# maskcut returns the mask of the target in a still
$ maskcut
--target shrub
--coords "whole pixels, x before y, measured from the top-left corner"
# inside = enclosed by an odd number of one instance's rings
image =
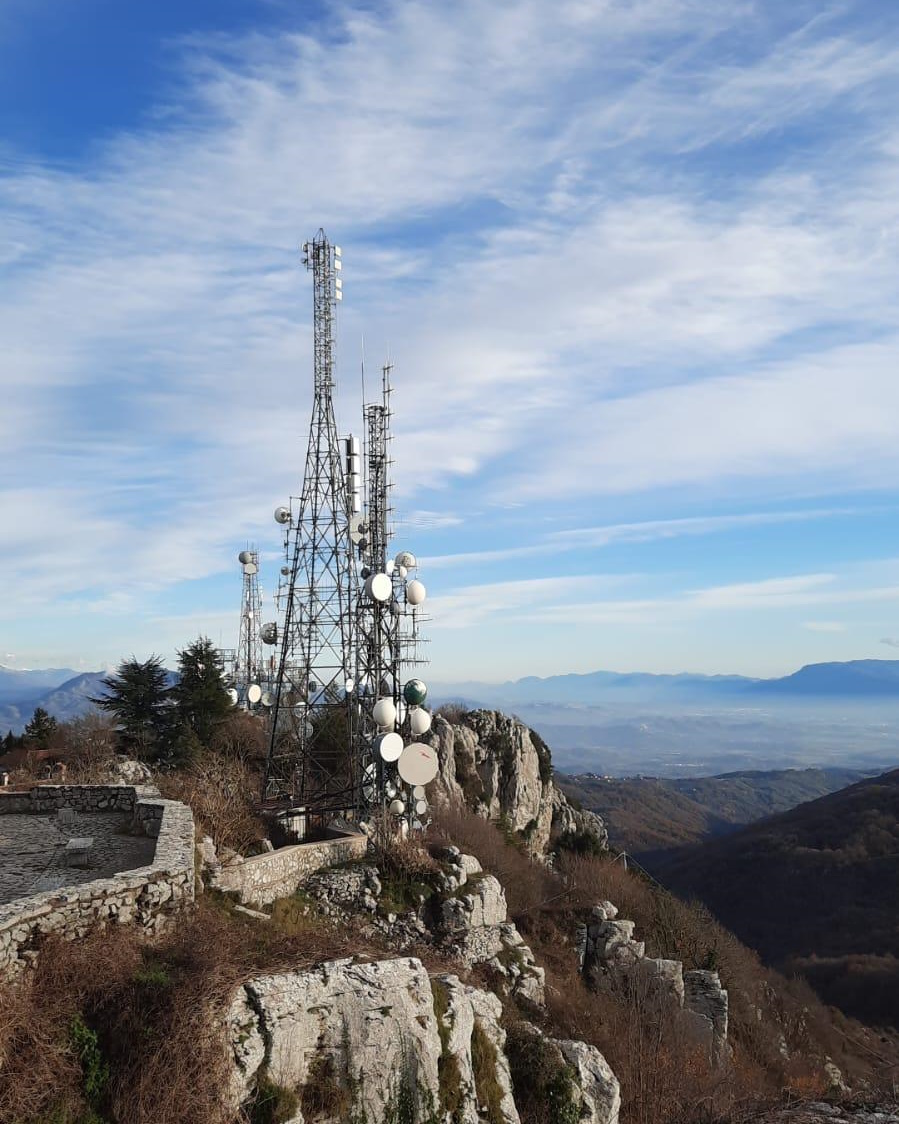
[[[250,1113],[251,1124],[284,1124],[296,1116],[300,1105],[300,1099],[294,1091],[277,1084],[271,1078],[266,1069],[257,1080],[254,1098]],[[308,1110],[304,1101],[303,1106],[304,1113],[314,1111],[310,1106]],[[306,1118],[313,1121],[316,1116],[310,1116]]]
[[[514,1023],[508,1028],[506,1046],[516,1103],[522,1112],[522,1124],[576,1124],[580,1116],[580,1106],[573,1071],[564,1061],[558,1049],[533,1029],[521,1023]]]
[[[109,1067],[101,1052],[97,1033],[86,1025],[81,1014],[76,1014],[70,1022],[69,1031],[70,1040],[80,1062],[82,1070],[84,1096],[89,1106],[95,1110],[101,1108],[107,1092],[110,1074]]]
[[[487,1035],[479,1021],[475,1020],[471,1042],[472,1066],[478,1103],[486,1108],[488,1124],[503,1124],[505,1117],[502,1110],[502,1091],[497,1078],[497,1052],[495,1046]]]
[[[299,1102],[304,1118],[309,1124],[320,1119],[342,1119],[352,1106],[351,1094],[338,1081],[333,1058],[326,1054],[319,1054],[310,1067],[307,1079],[302,1088]],[[285,1117],[279,1118],[285,1120],[296,1114],[296,1102],[291,1112]]]

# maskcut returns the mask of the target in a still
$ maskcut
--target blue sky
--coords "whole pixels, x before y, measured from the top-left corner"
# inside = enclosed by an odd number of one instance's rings
[[[814,660],[896,656],[899,645],[899,378],[899,6],[887,1],[514,0],[297,5],[275,0],[0,0],[0,523],[3,533],[0,663],[96,667],[157,650],[167,657],[199,633],[234,644],[241,584],[235,555],[249,540],[260,545],[269,595],[280,563],[272,509],[300,487],[311,384],[311,291],[296,248],[321,225],[343,247],[345,299],[339,318],[340,426],[356,430],[362,338],[370,372],[389,353],[395,364],[397,545],[416,550],[430,595],[432,678],[498,678],[602,668],[777,674]]]

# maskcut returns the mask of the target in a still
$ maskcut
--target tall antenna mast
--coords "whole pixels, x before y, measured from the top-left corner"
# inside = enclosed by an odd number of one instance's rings
[[[264,675],[264,666],[261,633],[261,621],[262,603],[259,579],[259,556],[255,548],[240,551],[238,558],[242,568],[243,584],[238,646],[235,654],[234,669],[234,684],[240,704],[246,708],[257,704],[262,696],[261,682]]]
[[[274,519],[285,528],[286,566],[278,597],[284,616],[280,639],[275,625],[265,626],[263,640],[281,645],[272,701],[271,736],[266,770],[264,798],[285,800],[305,808],[308,816],[356,815],[360,800],[360,775],[352,693],[355,664],[353,641],[357,580],[349,533],[352,500],[337,431],[333,401],[335,382],[335,307],[342,297],[341,252],[321,231],[304,246],[304,264],[313,273],[314,335],[314,396],[302,490],[299,500],[276,510]]]

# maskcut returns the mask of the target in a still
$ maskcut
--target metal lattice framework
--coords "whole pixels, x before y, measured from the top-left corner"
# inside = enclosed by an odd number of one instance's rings
[[[314,395],[302,494],[289,512],[281,508],[275,517],[285,526],[286,567],[278,598],[283,617],[278,665],[274,685],[270,740],[264,798],[283,798],[321,814],[356,814],[360,800],[360,776],[355,707],[346,683],[354,674],[354,616],[358,583],[347,524],[351,511],[334,410],[334,309],[341,296],[340,254],[321,230],[304,248],[304,264],[312,271],[314,298]]]
[[[242,567],[243,584],[238,646],[236,651],[233,674],[236,688],[242,705],[249,706],[247,693],[251,684],[260,684],[265,677],[265,669],[261,633],[262,598],[259,580],[259,553],[253,548],[242,551],[238,557]]]

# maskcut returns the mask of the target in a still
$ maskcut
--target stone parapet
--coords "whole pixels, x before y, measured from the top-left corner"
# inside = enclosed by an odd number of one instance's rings
[[[0,975],[12,976],[36,962],[43,939],[52,933],[67,939],[81,938],[97,925],[135,923],[150,934],[160,932],[180,910],[194,901],[194,825],[190,808],[181,803],[160,798],[153,789],[123,786],[45,786],[23,793],[0,796],[0,814],[48,814],[65,807],[86,811],[110,811],[131,812],[133,828],[157,839],[152,863],[105,878],[23,897],[0,907]]]

